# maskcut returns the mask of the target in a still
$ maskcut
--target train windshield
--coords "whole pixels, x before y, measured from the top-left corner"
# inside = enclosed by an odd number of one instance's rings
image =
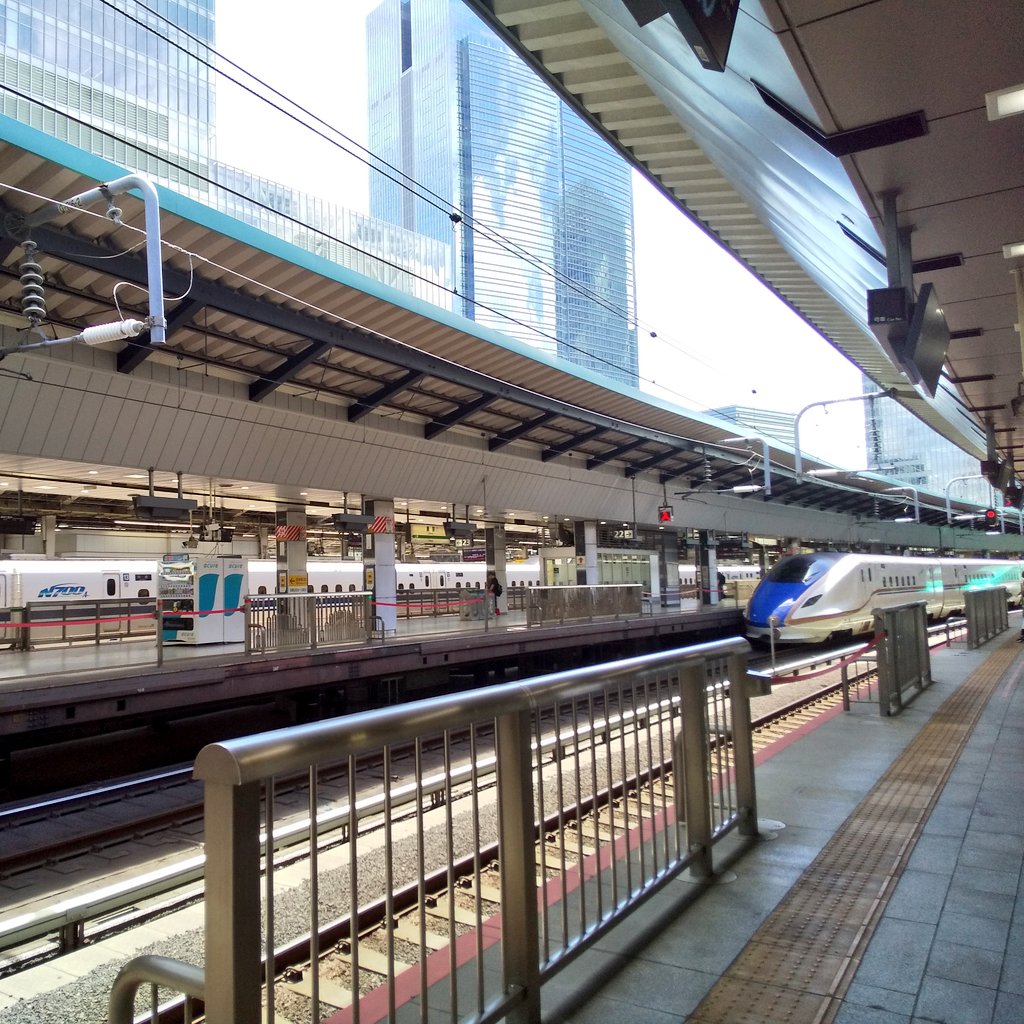
[[[793,556],[782,560],[771,569],[765,577],[766,581],[777,583],[792,583],[810,584],[826,573],[836,560],[815,554]]]

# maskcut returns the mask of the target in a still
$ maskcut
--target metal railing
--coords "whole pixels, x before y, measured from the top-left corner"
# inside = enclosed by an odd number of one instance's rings
[[[589,622],[601,618],[615,619],[625,616],[641,616],[643,589],[640,584],[609,584],[607,585],[542,587],[534,588],[529,594],[527,610],[527,622],[528,626],[559,625],[569,622]]]
[[[245,600],[245,637],[246,653],[262,653],[293,649],[315,649],[319,647],[370,640],[374,627],[372,608],[372,595],[366,592],[351,593],[250,596]]]
[[[974,650],[1009,628],[1008,609],[1008,590],[1004,587],[965,591],[965,612],[967,620],[967,647]]]
[[[156,598],[109,598],[103,599],[29,602],[23,607],[4,610],[4,623],[0,628],[0,642],[9,641],[16,650],[28,650],[49,644],[98,643],[106,640],[152,638],[156,633],[157,603]]]
[[[899,712],[911,698],[932,683],[928,626],[926,602],[922,601],[873,610],[875,635],[884,637],[877,646],[879,711],[882,716],[888,716]]]
[[[290,994],[291,980],[276,977],[275,965],[281,944],[304,942],[310,965],[300,984],[316,1006],[327,952],[319,947],[321,891],[335,914],[331,942],[351,938],[342,975],[354,1023],[372,1005],[388,1014],[406,997],[448,1008],[441,1016],[453,1021],[539,1021],[540,986],[653,892],[688,868],[698,878],[714,872],[713,851],[725,836],[756,837],[757,823],[745,642],[736,638],[210,745],[199,754],[194,772],[206,785],[206,965],[201,985],[194,974],[182,991],[206,990],[205,1019],[211,1024],[256,1020]],[[307,778],[309,853],[305,882],[275,883],[274,838],[282,816],[274,802],[278,782]],[[500,865],[495,909],[484,911],[481,899],[466,923],[455,900],[455,865],[462,863],[477,894],[486,891],[491,860]],[[379,965],[354,937],[368,925],[359,909],[383,893]],[[318,818],[339,812],[347,816],[346,842],[322,854],[315,841]],[[174,970],[162,961],[156,978],[134,960],[124,970],[132,984],[175,985]],[[305,938],[282,934],[277,924],[298,898]],[[410,809],[398,813],[396,775],[415,796]],[[110,1024],[128,1024],[131,1015],[111,998]],[[397,941],[419,954],[404,968],[394,954]],[[637,790],[641,813],[621,806],[628,790]],[[342,768],[344,781],[322,782],[326,772]],[[339,974],[323,985],[337,995]],[[419,925],[408,924],[405,908],[419,916]]]

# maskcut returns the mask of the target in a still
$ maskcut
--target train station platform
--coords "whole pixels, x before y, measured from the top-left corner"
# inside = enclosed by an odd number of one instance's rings
[[[695,900],[696,882],[679,878],[559,975],[544,991],[545,1024],[603,1024],[608,1021],[711,1024],[1019,1024],[1024,1018],[1024,711],[1024,648],[1014,643],[1015,631],[974,652],[958,646],[933,652],[933,683],[897,717],[881,718],[875,705],[855,705],[779,749],[762,752],[757,771],[758,811],[763,839]]]
[[[528,625],[526,610],[514,610],[490,620],[461,620],[458,615],[401,618],[393,636],[273,651],[246,651],[244,644],[156,645],[155,638],[43,647],[30,651],[0,651],[0,765],[18,750],[39,747],[67,738],[147,725],[187,713],[197,715],[276,702],[294,704],[296,716],[332,717],[357,708],[408,701],[448,689],[479,685],[508,671],[530,676],[594,660],[611,660],[647,649],[681,646],[742,631],[742,614],[735,601],[709,608],[658,608],[639,614]]]
[[[932,651],[932,683],[896,717],[880,717],[877,703],[856,703],[812,720],[757,754],[759,842],[723,867],[711,885],[681,875],[560,972],[542,991],[544,1024],[590,1024],[619,1021],[641,1024],[975,1024],[1020,1024],[1024,1002],[1024,884],[1024,646],[1015,644],[1016,628],[975,651],[959,645]],[[122,940],[115,950],[88,947],[0,985],[0,1023],[26,1024],[52,1018],[42,1011],[60,1008],[63,1019],[99,1019],[95,1010],[109,991],[113,972],[136,952]],[[160,943],[148,929],[144,949],[195,962],[192,931],[170,918]]]

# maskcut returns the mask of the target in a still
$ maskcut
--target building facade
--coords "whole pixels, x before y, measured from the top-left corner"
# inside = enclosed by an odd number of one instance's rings
[[[132,3],[129,17],[100,0],[4,0],[0,5],[0,46],[2,50],[0,109],[5,115],[131,170],[166,181],[171,167],[179,189],[193,196],[205,195],[216,115],[214,77],[209,49],[214,39],[214,0],[164,0],[156,9]]]
[[[885,474],[931,493],[988,506],[992,500],[991,487],[982,477],[979,462],[943,437],[894,400],[873,400],[867,403],[865,425],[869,464],[886,467]],[[873,382],[865,382],[865,392],[877,389]]]
[[[371,214],[452,245],[456,300],[465,316],[558,357],[631,385],[638,381],[633,265],[632,180],[630,167],[462,4],[451,0],[383,0],[367,19],[370,124],[369,147],[379,161],[371,178]]]
[[[448,243],[406,231],[395,221],[378,221],[323,198],[217,159],[217,89],[238,88],[231,83],[217,81],[215,44],[216,0],[166,0],[154,6],[127,0],[122,11],[101,0],[0,0],[0,111],[10,117],[157,182],[221,212],[326,259],[445,308],[451,308],[451,258]]]

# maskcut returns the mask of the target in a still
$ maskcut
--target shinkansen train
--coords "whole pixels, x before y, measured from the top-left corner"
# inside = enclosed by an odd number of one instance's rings
[[[1005,586],[1009,605],[1022,605],[1022,562],[1001,560],[906,557],[823,552],[784,557],[768,572],[752,594],[746,610],[746,635],[755,642],[769,639],[774,619],[778,640],[787,643],[811,643],[854,636],[871,631],[873,624],[873,609],[924,599],[929,619],[941,619],[964,610],[967,590]]]
[[[0,608],[16,607],[31,602],[62,602],[111,598],[153,597],[158,594],[158,562],[153,559],[114,558],[106,559],[29,559],[0,560]],[[478,589],[483,588],[487,567],[483,562],[440,563],[397,563],[396,581],[398,591]],[[310,558],[306,566],[309,586],[314,593],[358,592],[364,584],[361,562]],[[274,593],[277,576],[276,561],[265,559],[250,559],[247,564],[248,580],[247,589],[250,594]],[[505,572],[505,586],[525,588],[543,585],[540,558],[534,557],[521,562],[508,563]],[[757,568],[750,566],[724,566],[720,569],[727,580],[758,578]],[[680,586],[684,597],[695,595],[697,587],[693,566],[680,566]]]

